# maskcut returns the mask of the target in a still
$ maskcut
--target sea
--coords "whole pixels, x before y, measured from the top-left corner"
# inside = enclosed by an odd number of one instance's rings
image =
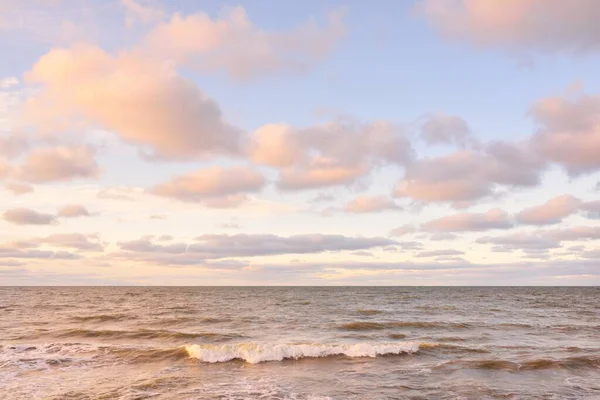
[[[195,399],[325,400],[335,399],[600,399],[600,288],[590,287],[123,287],[0,287],[0,399]]]

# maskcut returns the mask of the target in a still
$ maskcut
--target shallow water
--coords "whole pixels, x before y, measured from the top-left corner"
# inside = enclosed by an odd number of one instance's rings
[[[16,288],[0,287],[0,399],[21,399],[461,399],[600,399],[600,288],[256,288]]]

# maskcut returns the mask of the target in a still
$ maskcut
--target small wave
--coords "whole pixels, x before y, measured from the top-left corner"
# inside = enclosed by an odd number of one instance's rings
[[[354,331],[373,330],[381,330],[386,328],[386,323],[368,322],[351,322],[353,323],[348,323],[341,326],[341,329],[346,330]]]
[[[457,310],[456,306],[446,305],[435,306],[429,305],[423,305],[421,306],[417,306],[414,308],[419,310],[426,311],[450,311]]]
[[[202,318],[190,317],[180,316],[182,317],[164,318],[157,319],[154,321],[150,322],[150,325],[157,326],[166,326],[189,323],[212,324],[225,322],[229,322],[231,320],[224,318],[206,317]]]
[[[208,332],[200,332],[196,333],[182,332],[163,330],[142,330],[130,331],[108,330],[69,329],[58,333],[57,337],[73,337],[96,338],[125,339],[197,339],[195,338],[209,339],[215,341],[223,341],[232,339],[241,336],[233,334],[224,334]]]
[[[470,327],[470,325],[465,323],[446,323],[440,322],[418,321],[379,322],[359,321],[357,322],[348,323],[341,326],[341,330],[350,330],[354,331],[367,330],[379,330],[391,328],[406,328],[429,329],[466,329]]]
[[[600,357],[585,357],[571,357],[560,359],[536,359],[519,362],[497,359],[475,360],[460,360],[450,361],[439,365],[438,367],[451,366],[456,366],[462,368],[493,370],[517,371],[530,370],[542,370],[560,368],[576,369],[587,368],[600,368]]]
[[[388,336],[392,339],[403,339],[407,337],[407,335],[398,333],[393,333]]]
[[[117,321],[121,321],[125,319],[132,319],[135,317],[131,317],[124,314],[99,314],[101,315],[78,316],[71,317],[74,320],[80,322],[102,322]]]
[[[367,316],[371,316],[381,314],[383,313],[383,311],[375,309],[358,309],[357,312],[362,315]]]
[[[462,353],[489,353],[490,351],[483,348],[476,348],[457,345],[450,344],[446,343],[429,343],[420,343],[420,348],[424,350],[430,350],[455,353],[455,352]]]
[[[495,326],[506,328],[533,328],[533,326],[529,324],[525,323],[500,323]]]
[[[269,361],[281,361],[287,359],[318,358],[337,356],[358,357],[373,357],[387,355],[409,354],[419,351],[419,343],[405,342],[404,343],[382,344],[344,344],[336,345],[314,344],[275,344],[271,345],[255,344],[196,345],[189,345],[184,347],[190,357],[201,361],[210,363],[225,362],[235,360],[242,360],[252,364]]]

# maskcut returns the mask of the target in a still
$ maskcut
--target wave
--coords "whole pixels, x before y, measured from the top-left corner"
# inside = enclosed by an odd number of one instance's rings
[[[156,326],[165,326],[181,324],[193,323],[213,324],[226,322],[230,322],[232,320],[224,318],[205,317],[203,318],[189,317],[181,316],[183,317],[164,318],[160,318],[148,323],[149,325]]]
[[[500,323],[495,325],[495,326],[505,328],[533,328],[534,326],[530,325],[532,324],[522,323]]]
[[[195,339],[199,338],[217,341],[224,341],[242,337],[241,335],[231,334],[225,334],[209,332],[183,332],[163,330],[141,330],[131,331],[109,330],[68,329],[57,333],[57,337],[69,338],[73,337],[92,338],[127,339]]]
[[[420,343],[420,349],[425,350],[432,350],[440,352],[448,352],[455,353],[453,352],[466,353],[490,353],[489,349],[469,347],[451,344],[445,343],[430,343],[426,342],[424,343]]]
[[[184,347],[190,357],[209,363],[227,362],[234,360],[241,360],[253,364],[270,361],[280,361],[288,359],[317,358],[339,356],[354,357],[373,357],[385,355],[395,355],[416,353],[419,349],[419,344],[412,342],[402,342],[404,343],[380,344],[370,344],[366,343],[333,345],[319,344],[235,344],[213,345],[189,345]]]
[[[570,369],[593,368],[600,368],[600,357],[596,356],[587,357],[583,356],[577,357],[569,357],[561,359],[535,359],[518,362],[498,359],[472,360],[456,360],[443,363],[438,365],[438,368],[448,366],[455,366],[461,368],[514,371],[535,370],[542,370],[560,368]]]
[[[359,331],[368,330],[381,330],[386,328],[386,323],[369,322],[362,322],[354,322],[345,324],[341,326],[341,330]]]
[[[381,314],[383,313],[383,311],[375,309],[358,309],[357,312],[362,315],[367,316],[371,316]]]
[[[470,325],[465,323],[447,323],[441,322],[419,321],[408,321],[386,322],[359,321],[340,325],[342,330],[360,331],[365,330],[379,330],[391,328],[406,328],[429,329],[466,329],[470,327]]]
[[[109,346],[107,347],[100,347],[99,350],[106,354],[112,355],[118,359],[124,360],[129,363],[136,364],[158,362],[170,360],[180,360],[185,359],[189,356],[185,348],[186,347],[169,348],[165,349],[155,348],[149,348],[131,347],[133,348]]]
[[[80,322],[99,322],[120,321],[125,319],[129,319],[136,318],[123,314],[99,314],[101,315],[75,316],[71,318],[74,320]]]

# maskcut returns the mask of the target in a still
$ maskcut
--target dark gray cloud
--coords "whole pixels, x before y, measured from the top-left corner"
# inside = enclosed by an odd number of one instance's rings
[[[396,241],[380,237],[350,237],[339,235],[308,234],[285,237],[269,234],[246,234],[224,235],[209,234],[197,237],[194,243],[174,243],[165,245],[156,243],[147,238],[119,243],[121,249],[125,251],[124,256],[128,253],[185,254],[186,259],[190,258],[196,262],[209,259],[218,259],[230,257],[243,257],[266,256],[290,254],[303,254],[344,251],[357,251],[392,245],[397,245]]]
[[[421,258],[430,257],[435,257],[454,256],[463,255],[464,253],[465,252],[453,249],[442,249],[438,250],[433,250],[420,252],[415,255],[415,257]]]
[[[52,214],[42,213],[30,209],[24,208],[16,208],[8,210],[3,213],[3,219],[7,222],[18,225],[48,225],[52,224],[56,222],[56,216]]]

